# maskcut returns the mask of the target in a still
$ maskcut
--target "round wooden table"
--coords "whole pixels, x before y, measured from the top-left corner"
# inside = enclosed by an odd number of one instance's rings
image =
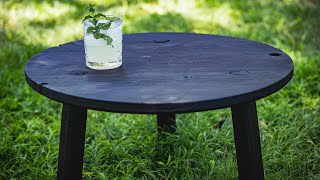
[[[243,39],[221,36],[187,33],[144,33],[142,34],[129,34],[123,36],[123,65],[119,68],[111,70],[92,70],[86,67],[83,41],[77,41],[50,48],[41,52],[30,59],[25,68],[25,76],[28,83],[35,91],[53,100],[63,103],[58,168],[58,179],[81,179],[82,173],[85,134],[87,114],[87,109],[125,113],[157,114],[159,130],[173,132],[175,128],[175,114],[179,113],[203,111],[231,107],[234,131],[239,179],[264,179],[256,106],[255,101],[276,92],[289,82],[293,74],[293,64],[291,58],[284,52],[268,45]]]

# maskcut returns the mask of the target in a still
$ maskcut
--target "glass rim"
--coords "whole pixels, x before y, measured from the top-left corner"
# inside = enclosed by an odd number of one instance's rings
[[[113,24],[113,22],[116,23],[122,23],[122,18],[120,16],[110,15],[105,15],[108,17],[114,17],[119,18],[117,20],[112,22]],[[84,25],[89,25],[89,21],[92,25],[92,22],[88,19],[84,21],[83,22]],[[108,21],[108,19],[99,19],[98,22],[101,21]]]

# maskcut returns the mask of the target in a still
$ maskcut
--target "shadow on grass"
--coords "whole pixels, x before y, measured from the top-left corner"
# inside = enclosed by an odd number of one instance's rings
[[[285,2],[280,3],[275,1],[241,1],[243,0],[232,3],[227,3],[234,9],[238,9],[241,13],[240,20],[248,24],[255,24],[261,27],[260,29],[266,28],[266,34],[270,34],[279,35],[279,37],[265,37],[266,40],[274,38],[278,38],[284,44],[286,43],[287,45],[296,50],[302,50],[301,45],[305,45],[306,49],[311,47],[320,49],[320,44],[318,43],[320,40],[320,29],[315,27],[320,27],[319,15],[320,17],[320,3],[316,1],[312,0]],[[263,37],[262,33],[260,36]]]
[[[125,27],[124,31],[132,33],[133,32],[187,32],[192,31],[192,22],[188,20],[181,15],[176,13],[167,13],[162,15],[154,13],[147,16],[139,18],[130,22],[129,21],[129,25]]]

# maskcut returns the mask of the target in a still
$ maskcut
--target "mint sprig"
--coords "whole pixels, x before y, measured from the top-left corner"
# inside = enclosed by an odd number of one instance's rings
[[[113,47],[112,43],[113,39],[109,36],[100,32],[100,30],[106,30],[110,28],[112,22],[120,20],[119,19],[119,18],[112,16],[107,16],[101,13],[95,13],[95,10],[94,5],[90,4],[86,9],[92,14],[90,15],[88,15],[83,18],[82,22],[86,21],[84,20],[88,20],[94,25],[87,28],[86,34],[93,34],[94,38],[97,39],[101,38],[105,40],[107,44],[107,45],[111,45]],[[109,21],[105,23],[97,22],[100,20],[104,20],[102,19],[109,20]]]

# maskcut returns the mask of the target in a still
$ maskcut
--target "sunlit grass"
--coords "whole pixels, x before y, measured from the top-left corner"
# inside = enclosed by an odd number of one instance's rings
[[[235,30],[236,27],[235,22],[236,17],[232,15],[237,14],[237,10],[231,9],[229,5],[225,4],[218,7],[212,8],[204,8],[200,9],[196,7],[196,1],[192,0],[186,1],[172,1],[166,0],[164,1],[160,1],[159,4],[144,4],[140,7],[149,13],[156,13],[162,15],[169,13],[174,13],[182,15],[185,18],[192,22],[194,30],[192,31],[199,33],[203,33],[216,32],[215,27],[220,26],[225,27],[231,30]]]
[[[320,65],[320,35],[318,18],[320,14],[319,2],[312,0],[255,1],[189,0],[160,1],[125,0],[121,1],[111,0],[100,1],[96,0],[49,0],[45,1],[35,0],[28,0],[13,1],[0,1],[0,175],[0,179],[54,179],[56,174],[60,125],[60,104],[42,97],[25,84],[23,66],[31,56],[46,48],[82,38],[82,28],[81,19],[86,14],[85,7],[90,3],[95,3],[101,12],[122,16],[124,21],[123,33],[172,31],[177,32],[192,32],[236,36],[266,43],[283,50],[294,59],[295,68],[293,80],[282,90],[258,102],[259,122],[266,179],[320,179],[320,109],[320,77],[319,73]],[[162,179],[237,179],[237,171],[231,118],[229,109],[215,111],[177,115],[178,129],[176,133],[161,141],[157,139],[155,116],[108,113],[89,111],[84,164],[84,179]],[[226,120],[221,129],[215,129],[216,124],[222,120]]]
[[[77,9],[73,6],[69,4],[62,3],[58,1],[54,1],[53,3],[49,3],[45,1],[41,3],[33,2],[32,1],[24,4],[16,4],[12,6],[8,14],[10,18],[10,24],[11,22],[15,24],[20,22],[21,21],[25,20],[30,21],[47,21],[59,18],[63,19],[61,18],[67,14],[74,13]]]

